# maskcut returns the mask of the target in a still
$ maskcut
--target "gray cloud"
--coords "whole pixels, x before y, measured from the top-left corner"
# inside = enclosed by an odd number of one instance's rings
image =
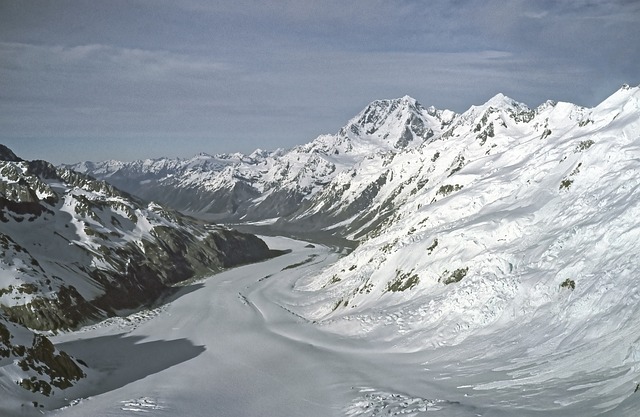
[[[120,150],[123,159],[162,155],[187,156],[200,152],[250,151],[254,148],[287,147],[313,139],[317,135],[334,131],[371,100],[411,94],[426,105],[462,111],[500,92],[533,106],[551,98],[593,106],[624,82],[639,84],[640,7],[634,1],[429,1],[289,1],[119,0],[103,2],[68,0],[41,2],[27,0],[0,2],[0,141],[29,152],[49,147],[50,158],[61,162],[119,156],[106,145],[125,148],[134,141],[152,145]]]

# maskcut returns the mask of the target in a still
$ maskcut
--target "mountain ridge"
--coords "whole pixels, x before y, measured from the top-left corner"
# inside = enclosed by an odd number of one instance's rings
[[[273,229],[293,233],[300,231],[326,233],[359,241],[358,249],[317,278],[308,288],[321,294],[317,306],[299,313],[315,320],[346,316],[379,303],[374,299],[390,300],[389,309],[405,291],[413,296],[422,297],[427,288],[437,288],[445,299],[467,285],[465,279],[488,267],[494,277],[505,278],[505,272],[519,267],[515,260],[502,257],[482,261],[483,267],[469,262],[484,251],[497,251],[486,244],[452,246],[454,231],[471,221],[475,229],[478,219],[495,217],[494,213],[510,216],[518,213],[513,222],[507,221],[506,237],[515,232],[520,242],[532,242],[532,232],[522,233],[529,228],[548,234],[547,239],[551,243],[564,233],[549,225],[546,212],[555,212],[558,220],[563,207],[576,199],[580,204],[598,199],[589,194],[590,188],[600,189],[596,182],[602,177],[611,180],[619,168],[613,163],[634,149],[630,144],[639,137],[640,87],[623,86],[600,104],[590,109],[569,103],[548,101],[533,109],[499,93],[483,105],[471,107],[465,112],[439,123],[429,122],[435,133],[414,146],[393,148],[410,122],[394,113],[402,105],[409,109],[415,102],[407,98],[374,102],[354,118],[336,135],[329,135],[284,154],[296,158],[302,148],[307,152],[305,163],[313,159],[316,141],[327,143],[327,137],[341,145],[361,138],[364,128],[378,139],[391,140],[360,158],[322,177],[325,181],[312,191],[288,200],[295,208],[289,214],[259,210],[260,205],[255,206],[254,218],[268,222]],[[304,185],[305,169],[298,169],[292,177],[296,186]],[[515,293],[505,293],[492,289],[490,293],[499,299],[513,299]],[[371,117],[373,108],[386,108],[386,117]],[[323,147],[323,161],[314,166],[322,167],[332,154]],[[388,119],[390,128],[383,132],[375,123]],[[433,255],[413,260],[411,251]],[[267,201],[273,194],[258,195],[255,200]],[[520,284],[512,281],[509,288],[516,290]],[[494,240],[507,239],[490,232]],[[579,221],[567,216],[568,224]],[[598,217],[600,223],[614,220]],[[404,264],[411,258],[412,268]],[[496,226],[504,223],[495,218]]]
[[[287,206],[295,206],[317,192],[335,175],[376,151],[392,151],[416,147],[447,125],[456,114],[447,110],[425,109],[414,99],[406,96],[400,99],[375,101],[348,122],[346,126],[334,135],[321,135],[313,141],[287,150],[265,151],[257,150],[249,155],[218,155],[203,159],[203,165],[194,168],[191,163],[196,157],[182,160],[165,158],[127,163],[109,161],[102,163],[87,162],[64,166],[109,181],[123,189],[146,199],[156,200],[187,212],[206,214],[221,220],[261,220],[270,216],[280,216],[291,210]],[[180,196],[174,198],[165,196],[169,190],[179,190]],[[217,201],[216,205],[202,204],[203,199],[207,201]],[[172,171],[162,171],[169,165],[176,165]],[[390,137],[396,138],[392,144],[385,140]],[[207,169],[198,169],[210,162]],[[381,122],[385,127],[381,133]],[[256,217],[254,213],[263,213]]]
[[[106,286],[102,290],[121,291],[111,285],[113,278],[129,274],[134,283],[129,289],[146,286],[136,278],[136,274],[156,274],[167,282],[154,284],[145,297],[141,291],[135,290],[141,298],[128,306],[126,292],[114,297],[113,303],[120,297],[121,308],[131,308],[152,299],[162,287],[188,277],[200,269],[218,268],[241,263],[241,254],[227,253],[216,246],[227,238],[231,241],[239,237],[249,239],[247,235],[236,234],[220,227],[207,228],[202,224],[153,203],[145,203],[103,181],[98,181],[83,174],[54,166],[44,161],[27,161],[12,158],[0,161],[0,216],[6,265],[12,265],[22,256],[30,267],[15,268],[24,277],[42,277],[28,284],[51,288],[54,282],[62,282],[58,276],[83,276],[93,284],[73,287],[77,305],[86,305],[82,300],[95,298],[97,293],[91,288],[96,282]],[[22,324],[41,329],[54,329],[58,326],[76,326],[75,314],[69,311],[57,317],[32,317]],[[151,256],[150,250],[160,257],[175,256],[175,266],[151,265],[145,258]],[[15,303],[16,290],[22,286],[14,286],[2,298],[6,315]],[[129,267],[130,260],[138,260],[141,265],[149,265],[149,271]],[[261,254],[268,256],[266,245],[255,245],[257,260]],[[43,265],[58,271],[65,261],[66,272],[46,272]],[[51,314],[43,304],[38,310],[42,314]],[[99,302],[99,308],[109,310],[109,303]],[[68,259],[68,254],[76,251],[78,258]],[[188,250],[193,252],[191,261],[186,260]],[[44,280],[51,283],[44,286],[35,282]],[[57,249],[60,244],[69,248],[62,251]],[[255,255],[247,252],[247,262]],[[25,313],[33,309],[19,308]],[[198,249],[198,239],[204,244]],[[19,318],[10,314],[15,321]]]
[[[127,163],[108,161],[101,163],[80,163],[66,167],[96,176],[144,198],[161,202],[183,211],[225,222],[260,221],[293,215],[291,207],[303,204],[325,187],[334,177],[375,154],[389,152],[393,153],[421,147],[425,142],[451,138],[461,126],[481,117],[473,126],[483,144],[496,126],[486,122],[492,112],[506,111],[515,122],[529,122],[536,114],[559,104],[549,101],[533,109],[502,94],[497,94],[482,105],[472,106],[462,114],[430,107],[425,108],[416,100],[408,96],[390,100],[375,100],[350,120],[336,134],[319,136],[311,142],[285,150],[267,151],[257,150],[249,155],[235,154],[211,156],[203,153],[188,159],[174,159],[164,158]],[[571,105],[577,114],[588,110],[579,106]]]
[[[195,220],[153,203],[146,203],[104,182],[74,171],[56,167],[44,160],[25,161],[0,144],[0,376],[0,386],[15,384],[33,393],[49,396],[72,386],[90,371],[86,364],[57,349],[46,336],[46,332],[64,331],[153,304],[173,291],[173,285],[204,273],[210,274],[234,266],[268,259],[281,253],[271,250],[257,237]]]

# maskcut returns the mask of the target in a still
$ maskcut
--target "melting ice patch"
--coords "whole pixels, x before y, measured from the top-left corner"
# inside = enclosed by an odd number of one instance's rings
[[[391,393],[363,387],[359,389],[360,394],[345,410],[345,414],[350,417],[371,417],[400,415],[413,416],[420,416],[425,415],[429,411],[439,411],[447,402],[442,400],[421,398],[398,393]]]
[[[129,411],[145,413],[155,410],[161,410],[166,408],[165,406],[158,404],[158,401],[152,398],[148,397],[140,397],[142,398],[121,401],[122,406],[120,407],[124,411]]]

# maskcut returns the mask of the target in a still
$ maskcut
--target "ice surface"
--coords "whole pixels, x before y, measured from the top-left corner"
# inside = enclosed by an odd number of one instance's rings
[[[294,250],[289,254],[262,263],[234,269],[191,284],[161,309],[107,322],[53,338],[60,348],[87,362],[94,371],[87,380],[65,391],[64,398],[55,398],[47,405],[60,407],[53,416],[129,416],[141,413],[151,416],[355,416],[380,417],[389,415],[496,416],[536,416],[635,415],[628,412],[616,414],[616,404],[631,410],[639,401],[633,395],[636,367],[640,355],[632,351],[618,357],[608,355],[608,345],[625,342],[625,335],[608,343],[572,342],[575,333],[538,321],[499,332],[479,333],[456,345],[409,351],[393,337],[386,342],[384,331],[351,337],[299,316],[290,307],[309,299],[298,283],[307,281],[340,257],[336,249],[283,238],[264,237],[271,247]],[[389,322],[389,334],[396,334],[397,323]]]

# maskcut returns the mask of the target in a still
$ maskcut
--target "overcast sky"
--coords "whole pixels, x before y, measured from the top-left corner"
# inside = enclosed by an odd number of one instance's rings
[[[372,100],[410,95],[423,104],[461,112],[474,104],[482,104],[499,91],[532,107],[550,99],[593,107],[625,83],[640,84],[640,0],[508,1],[312,0],[123,0],[93,1],[0,0],[0,141],[25,159],[46,159],[56,163],[89,160],[188,157],[200,152],[216,153],[288,147],[307,142],[324,133],[334,133]]]

